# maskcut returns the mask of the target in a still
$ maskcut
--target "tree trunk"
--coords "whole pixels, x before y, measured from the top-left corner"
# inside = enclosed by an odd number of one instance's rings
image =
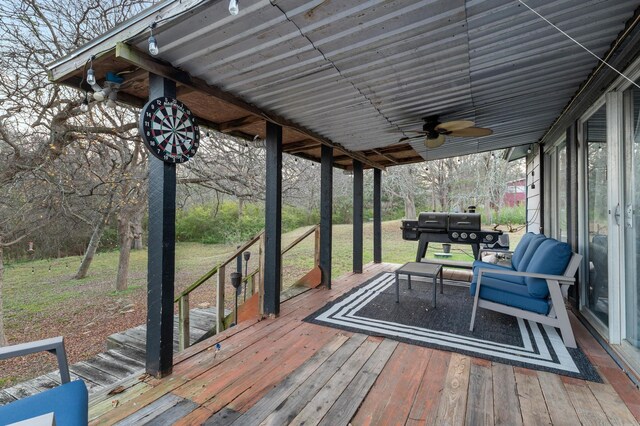
[[[123,218],[119,218],[118,223],[119,241],[120,251],[116,287],[116,291],[125,291],[128,287],[128,274],[130,254],[132,242],[131,231],[130,229],[131,223],[128,219]]]
[[[142,209],[134,218],[131,224],[132,231],[133,235],[133,250],[141,250],[144,248],[143,241],[143,232],[142,221],[144,212]]]
[[[105,228],[107,222],[108,214],[102,216],[99,221],[95,227],[93,232],[88,246],[80,266],[74,278],[75,279],[80,279],[85,278],[87,274],[92,261],[94,257]]]
[[[4,273],[3,252],[2,239],[0,236],[0,347],[5,346],[8,344],[4,330],[3,311],[3,302],[2,298],[3,280]]]
[[[408,219],[416,219],[416,209],[415,205],[414,196],[412,193],[408,193],[403,197],[404,199],[405,213],[405,218]]]

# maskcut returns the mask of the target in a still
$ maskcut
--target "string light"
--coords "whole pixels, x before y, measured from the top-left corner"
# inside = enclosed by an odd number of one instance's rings
[[[96,80],[94,71],[92,67],[92,61],[90,67],[87,71],[86,78],[87,83],[91,86],[95,84],[96,84]]]
[[[230,0],[228,9],[230,14],[234,16],[238,15],[239,11],[239,7],[238,2],[237,0]]]
[[[148,40],[148,47],[149,53],[153,56],[157,56],[159,52],[159,49],[157,41],[154,35],[153,34],[153,30],[156,26],[155,22],[149,26],[150,30],[150,36]]]
[[[89,108],[88,107],[89,105],[88,94],[89,93],[85,92],[84,98],[80,106],[80,110],[83,112],[87,112]]]

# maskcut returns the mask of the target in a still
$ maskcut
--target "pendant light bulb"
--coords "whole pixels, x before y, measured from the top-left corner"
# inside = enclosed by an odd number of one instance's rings
[[[159,51],[158,45],[155,36],[151,35],[148,40],[148,47],[149,53],[153,56],[154,56],[158,55]]]
[[[239,11],[238,1],[236,0],[230,0],[229,7],[229,13],[234,16],[238,15]]]
[[[94,70],[91,68],[90,67],[87,71],[86,76],[86,80],[89,85],[92,85],[96,83],[96,79],[95,77]]]

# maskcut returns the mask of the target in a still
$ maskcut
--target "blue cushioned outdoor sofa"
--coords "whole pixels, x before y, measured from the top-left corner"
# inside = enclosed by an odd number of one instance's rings
[[[473,265],[473,277],[470,289],[471,295],[475,297],[470,327],[473,332],[476,313],[478,307],[508,314],[559,328],[565,345],[573,348],[577,347],[563,299],[569,286],[573,284],[582,256],[572,252],[571,247],[567,244],[540,234],[527,233],[523,237],[513,253],[509,267],[476,260]]]
[[[54,353],[57,357],[61,379],[61,385],[0,407],[0,426],[22,421],[54,412],[55,426],[86,426],[88,422],[88,392],[83,380],[71,381],[62,336],[39,341],[0,348],[0,360],[46,351]]]

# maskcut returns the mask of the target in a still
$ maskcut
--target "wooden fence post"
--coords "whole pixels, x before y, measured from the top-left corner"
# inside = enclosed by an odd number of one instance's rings
[[[264,264],[265,258],[264,254],[265,248],[265,237],[263,233],[260,238],[259,245],[259,277],[258,282],[259,304],[259,311],[262,316],[264,313]]]
[[[190,346],[190,322],[189,299],[189,295],[187,294],[182,296],[179,300],[179,351],[182,351]]]
[[[320,228],[321,227],[317,226],[314,233],[314,267],[318,267],[320,263]]]
[[[221,266],[218,270],[217,284],[216,289],[216,333],[220,333],[224,330],[225,308],[225,287],[226,275],[225,266]]]

